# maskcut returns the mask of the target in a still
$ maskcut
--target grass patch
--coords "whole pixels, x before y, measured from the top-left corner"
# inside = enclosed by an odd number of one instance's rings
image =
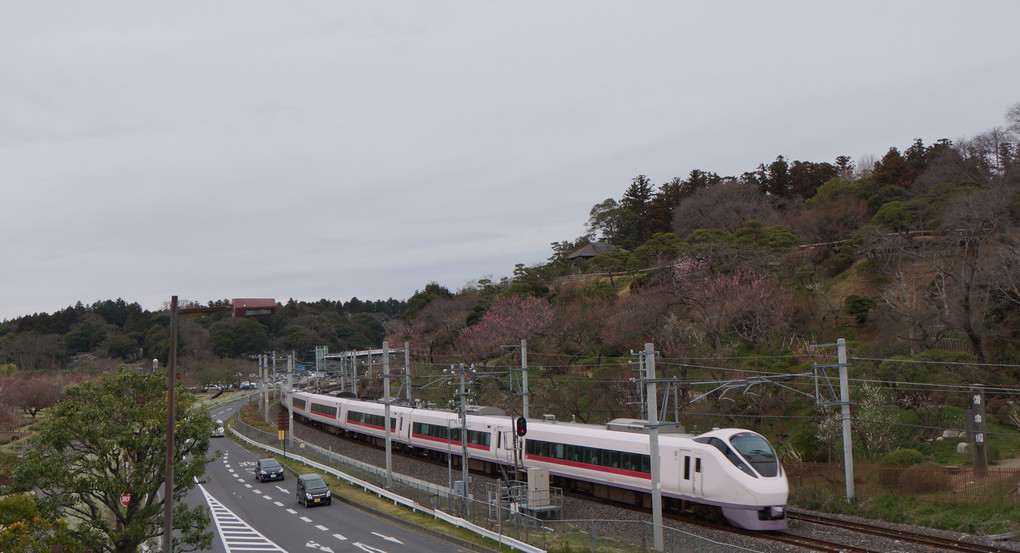
[[[911,495],[900,496],[888,494],[879,495],[872,498],[848,503],[843,496],[835,495],[817,486],[792,490],[789,502],[790,506],[829,513],[849,515],[895,523],[908,524],[979,535],[989,535],[1020,531],[1020,503],[978,505],[943,503],[935,503],[922,497]]]

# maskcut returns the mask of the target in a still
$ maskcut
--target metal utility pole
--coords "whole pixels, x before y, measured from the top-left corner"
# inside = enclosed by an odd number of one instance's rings
[[[837,340],[837,355],[839,367],[841,412],[843,439],[846,488],[847,502],[852,501],[855,497],[853,459],[850,408],[850,399],[848,377],[848,369],[846,345],[845,339],[841,338]]]
[[[269,417],[268,413],[269,407],[269,385],[268,364],[265,354],[261,354],[258,356],[259,366],[259,371],[262,387],[262,398],[264,418],[264,423],[269,424]]]
[[[655,376],[655,352],[652,343],[646,343],[643,354],[645,369],[648,418],[651,470],[651,489],[653,520],[653,531],[654,547],[656,551],[664,551],[664,544],[662,517],[662,503],[661,494],[658,425],[657,391]]]
[[[468,431],[466,423],[466,396],[468,395],[466,389],[466,374],[468,370],[462,362],[457,370],[452,364],[449,370],[451,374],[456,371],[459,375],[459,391],[458,395],[460,399],[459,413],[460,421],[460,439],[462,451],[462,480],[463,486],[462,490],[463,508],[462,516],[467,516],[469,504],[469,496],[468,492],[469,484],[468,457]]]
[[[846,345],[845,339],[841,338],[836,342],[838,362],[835,366],[839,372],[839,397],[837,401],[834,389],[825,370],[835,365],[829,364],[821,364],[815,363],[815,396],[816,406],[840,406],[841,412],[841,422],[843,437],[844,462],[846,489],[846,499],[849,503],[855,498],[854,481],[853,454],[850,411],[851,406],[848,377],[848,367]],[[834,344],[810,345],[812,349],[818,347],[830,347]],[[825,391],[821,390],[824,379]],[[826,400],[821,399],[824,395]]]
[[[356,398],[357,397],[358,391],[358,385],[357,362],[356,358],[352,352],[351,354],[350,360],[352,392]]]
[[[529,402],[528,379],[527,352],[527,341],[522,338],[520,346],[512,345],[500,346],[507,349],[520,348],[521,356],[521,369],[510,369],[510,386],[512,391],[517,389],[517,381],[514,374],[517,370],[521,372],[520,391],[522,398],[522,415],[526,420],[529,416]]]
[[[294,381],[294,355],[293,352],[287,356],[288,387],[289,385],[288,402],[288,422],[287,441],[293,450],[294,443],[293,436],[294,423],[293,408],[293,395],[295,390]]]
[[[529,401],[528,378],[527,353],[527,342],[523,338],[521,341],[521,359],[522,381],[522,415],[525,419],[529,419]]]
[[[411,387],[410,361],[409,346],[409,342],[405,341],[404,346],[404,370],[406,390],[406,398],[410,405],[413,401]]]
[[[384,404],[384,422],[385,444],[386,489],[392,489],[392,460],[391,437],[391,411],[390,388],[389,355],[388,342],[382,341],[383,357]]]

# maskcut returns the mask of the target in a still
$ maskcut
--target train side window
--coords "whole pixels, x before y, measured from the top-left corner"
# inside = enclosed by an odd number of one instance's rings
[[[690,456],[684,456],[684,480],[690,480]]]
[[[701,462],[701,458],[699,457],[695,459],[695,472],[697,473],[701,473],[702,471]]]
[[[621,452],[616,451],[612,451],[610,455],[610,468],[621,468]]]

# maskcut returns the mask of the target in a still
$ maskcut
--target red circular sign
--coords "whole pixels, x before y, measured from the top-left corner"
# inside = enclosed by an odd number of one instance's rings
[[[120,497],[120,501],[124,507],[128,506],[129,502],[130,502],[131,496],[130,494],[124,494]]]

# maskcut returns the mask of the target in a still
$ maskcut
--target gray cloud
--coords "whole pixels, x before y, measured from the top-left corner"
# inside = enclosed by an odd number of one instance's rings
[[[551,254],[548,243],[579,237],[592,205],[622,194],[633,176],[645,174],[658,184],[697,168],[735,175],[780,156],[825,162],[839,155],[881,155],[890,146],[972,135],[999,124],[1020,89],[1019,52],[1013,41],[1020,5],[1014,2],[702,3],[698,2],[348,3],[141,4],[57,2],[8,3],[0,8],[0,187],[4,209],[0,224],[0,319],[120,297],[155,310],[173,294],[200,301],[247,296],[306,299],[405,298],[432,280],[456,289],[480,277],[510,275],[515,263],[540,264]]]

